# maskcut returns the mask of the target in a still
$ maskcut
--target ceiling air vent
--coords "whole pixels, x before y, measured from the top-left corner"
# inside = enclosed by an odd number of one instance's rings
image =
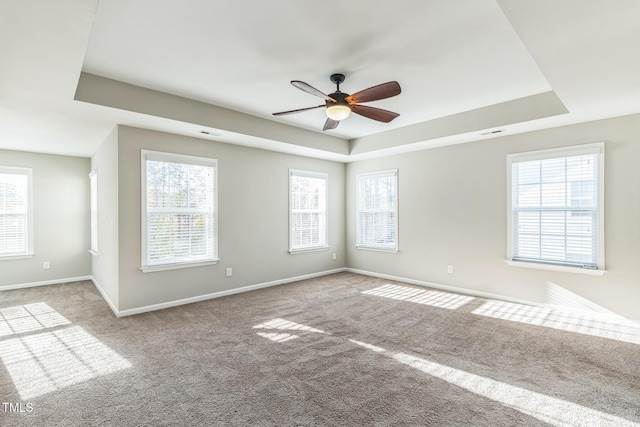
[[[209,131],[205,130],[200,130],[199,133],[210,136],[217,137],[222,135],[219,133]]]
[[[497,130],[493,130],[482,132],[479,134],[482,136],[492,135],[501,133],[505,132],[505,129],[495,129]]]

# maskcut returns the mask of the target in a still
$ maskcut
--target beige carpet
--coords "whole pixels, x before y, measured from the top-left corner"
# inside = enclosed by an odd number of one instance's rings
[[[0,301],[0,424],[15,426],[159,426],[163,425],[206,426],[528,426],[547,425],[640,426],[640,331],[635,325],[454,294],[348,273],[340,274],[120,319],[115,318],[92,284],[87,282],[1,292]]]

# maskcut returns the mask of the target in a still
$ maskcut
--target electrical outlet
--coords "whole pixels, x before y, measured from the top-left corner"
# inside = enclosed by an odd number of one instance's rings
[[[230,267],[228,268],[226,268],[226,277],[231,277],[232,275],[232,268]]]
[[[337,259],[337,257],[336,253],[333,253],[332,255],[332,259],[335,260]]]
[[[453,274],[453,267],[452,265],[448,265],[447,268],[448,275],[449,274]]]
[[[50,269],[50,263],[49,261],[45,261],[44,263],[43,261],[43,269]]]

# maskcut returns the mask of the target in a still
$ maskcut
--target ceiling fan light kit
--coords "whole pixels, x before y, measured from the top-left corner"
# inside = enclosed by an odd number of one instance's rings
[[[328,106],[326,110],[326,114],[328,118],[339,121],[348,118],[351,113],[351,108],[347,105],[333,104],[335,105]]]
[[[345,79],[344,74],[332,74],[329,79],[336,85],[336,92],[327,95],[304,82],[295,80],[290,83],[297,88],[308,93],[325,99],[325,104],[312,107],[273,113],[274,116],[286,115],[319,108],[325,107],[327,118],[323,130],[335,129],[341,121],[349,117],[352,112],[371,119],[387,123],[399,116],[398,113],[372,107],[360,105],[360,103],[374,101],[392,97],[401,93],[400,85],[394,81],[374,86],[351,95],[340,91],[340,85]]]

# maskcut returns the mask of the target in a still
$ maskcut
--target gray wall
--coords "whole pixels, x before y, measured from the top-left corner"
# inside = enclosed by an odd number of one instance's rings
[[[351,163],[347,165],[346,193],[347,239],[347,265],[355,269],[500,295],[535,302],[583,307],[596,305],[604,309],[635,319],[640,319],[640,188],[640,115],[630,116],[494,139]],[[595,142],[605,141],[605,205],[606,273],[600,277],[508,266],[506,262],[506,205],[507,201],[506,156],[510,153]],[[392,168],[399,168],[399,254],[355,250],[355,174]],[[454,274],[447,274],[447,265],[454,265]]]
[[[344,180],[345,164],[284,154],[163,133],[121,126],[118,131],[119,257],[119,310],[125,310],[188,298],[250,285],[285,279],[345,267]],[[214,158],[218,160],[219,263],[215,265],[149,273],[141,273],[141,202],[140,195],[141,170],[140,149],[146,149]],[[325,172],[329,174],[329,250],[289,255],[288,249],[288,168]],[[233,277],[225,277],[226,267],[233,267]],[[334,252],[338,255],[336,260],[331,259]]]
[[[97,285],[114,310],[118,310],[118,181],[118,134],[116,126],[91,159],[91,168],[96,170],[98,178],[98,254],[92,257],[92,275]]]
[[[3,286],[52,282],[88,277],[91,273],[89,222],[90,218],[89,193],[89,182],[90,160],[85,158],[0,150],[0,165],[5,166],[33,168],[33,180],[34,256],[28,259],[6,260],[0,261],[0,290]],[[44,261],[50,261],[50,269],[44,271],[43,266]]]

